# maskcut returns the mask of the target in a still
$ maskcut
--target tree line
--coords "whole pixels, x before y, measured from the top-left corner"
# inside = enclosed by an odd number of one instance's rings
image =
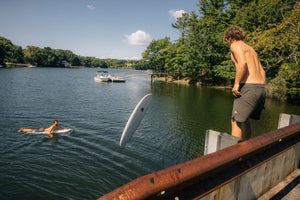
[[[143,53],[143,57],[140,62],[156,71],[166,73],[174,78],[189,78],[191,83],[199,82],[203,85],[230,85],[234,82],[235,74],[235,69],[230,60],[230,50],[223,39],[225,30],[232,25],[236,25],[242,27],[246,34],[245,42],[252,46],[257,52],[267,75],[268,84],[267,86],[268,96],[300,104],[300,71],[299,67],[300,25],[300,3],[296,0],[199,0],[197,6],[198,12],[185,13],[171,26],[179,32],[179,37],[175,42],[171,42],[168,37],[161,39],[152,41]]]
[[[0,65],[5,67],[7,63],[16,63],[29,64],[34,65],[38,67],[65,67],[65,61],[71,66],[95,67],[108,68],[132,68],[136,66],[138,69],[138,61],[134,60],[108,59],[101,59],[93,57],[89,57],[79,56],[75,54],[70,50],[54,49],[47,47],[42,48],[34,46],[27,46],[25,50],[20,46],[15,45],[9,40],[5,38],[0,36]]]

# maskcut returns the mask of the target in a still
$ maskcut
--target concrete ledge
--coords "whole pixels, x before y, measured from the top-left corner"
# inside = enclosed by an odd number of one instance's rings
[[[205,146],[204,151],[204,155],[215,152],[238,143],[241,139],[228,134],[229,133],[215,131],[213,130],[207,130],[206,133]]]

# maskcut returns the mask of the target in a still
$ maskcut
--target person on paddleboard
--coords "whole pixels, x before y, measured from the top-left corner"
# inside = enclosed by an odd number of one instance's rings
[[[231,120],[232,126],[232,135],[236,137],[242,138],[242,140],[250,139],[251,135],[250,121],[249,118],[259,120],[262,111],[264,107],[266,95],[265,90],[265,72],[260,62],[257,54],[254,49],[243,41],[245,35],[243,31],[240,27],[236,26],[232,26],[226,30],[224,38],[231,50],[231,59],[236,69],[236,73],[234,85],[232,89],[233,94],[235,98],[234,100]]]
[[[22,128],[18,131],[21,132],[48,132],[50,138],[54,137],[53,136],[53,132],[58,129],[63,130],[68,130],[68,129],[60,127],[58,124],[58,121],[56,120],[54,120],[53,125],[52,125],[48,128],[32,129],[28,129]]]

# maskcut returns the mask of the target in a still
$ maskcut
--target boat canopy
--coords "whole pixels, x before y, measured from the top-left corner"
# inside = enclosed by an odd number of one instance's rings
[[[96,72],[100,73],[108,73],[108,71],[104,70],[101,70]]]

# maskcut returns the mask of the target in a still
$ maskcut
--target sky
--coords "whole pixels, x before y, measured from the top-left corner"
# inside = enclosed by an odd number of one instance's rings
[[[28,45],[42,48],[47,47],[54,49],[59,49],[70,50],[74,53],[81,56],[89,56],[104,59],[104,58],[123,59],[142,59],[142,52],[144,52],[151,41],[162,39],[168,36],[172,42],[179,38],[179,32],[171,26],[176,22],[176,18],[181,16],[183,12],[197,11],[198,0],[0,0],[0,36],[10,40],[15,45],[21,46],[24,50]]]

